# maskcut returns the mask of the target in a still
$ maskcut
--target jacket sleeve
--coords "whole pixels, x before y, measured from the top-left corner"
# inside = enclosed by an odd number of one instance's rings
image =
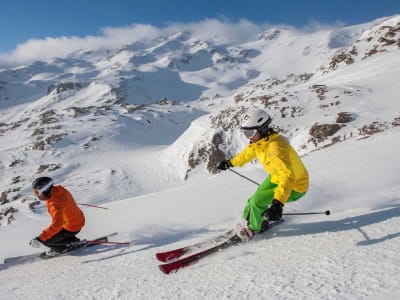
[[[255,152],[251,146],[252,145],[248,145],[244,150],[229,160],[233,167],[241,167],[245,164],[249,162],[255,158],[256,156]]]
[[[64,201],[60,201],[59,203],[55,204],[56,203],[51,203],[49,208],[49,212],[51,216],[52,221],[50,225],[44,230],[42,232],[40,236],[39,236],[42,241],[44,241],[48,240],[54,236],[56,234],[62,230],[64,221],[63,218]]]
[[[271,160],[271,164],[274,170],[276,170],[277,174],[273,174],[275,178],[274,182],[278,185],[275,190],[274,194],[274,198],[285,204],[290,195],[292,191],[296,181],[292,166],[290,162],[290,150],[287,146],[280,143],[272,143],[270,150]]]

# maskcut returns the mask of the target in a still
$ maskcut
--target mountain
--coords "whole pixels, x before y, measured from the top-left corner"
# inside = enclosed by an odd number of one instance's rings
[[[262,33],[254,40],[236,43],[221,43],[212,37],[202,39],[189,32],[178,32],[152,40],[125,45],[116,51],[104,49],[93,51],[77,51],[63,58],[12,67],[0,67],[0,132],[1,138],[0,221],[3,226],[30,215],[31,210],[40,214],[40,203],[33,198],[29,183],[37,176],[47,175],[68,186],[81,202],[100,204],[168,189],[181,184],[185,180],[216,172],[216,162],[237,152],[246,142],[238,130],[241,116],[248,108],[257,107],[264,108],[272,115],[275,125],[304,156],[347,139],[359,140],[400,125],[400,115],[397,97],[397,81],[400,71],[399,57],[400,16],[394,16],[355,26],[307,32],[285,28],[272,28]]]
[[[224,43],[212,34],[200,37],[188,31],[125,45],[116,51],[108,49],[83,50],[49,61],[39,61],[24,65],[0,67],[0,226],[0,299],[326,299],[399,299],[398,284],[400,277],[398,247],[400,212],[398,173],[400,166],[400,108],[398,98],[398,80],[400,73],[400,16],[394,16],[355,26],[306,32],[282,27],[270,28],[253,39],[234,43]],[[224,250],[174,274],[166,275],[159,271],[154,253],[193,243],[224,231],[239,221],[246,201],[256,188],[256,184],[230,172],[216,172],[215,163],[236,153],[248,143],[238,129],[242,114],[252,107],[265,108],[273,118],[273,123],[301,154],[310,175],[310,189],[301,200],[284,205],[284,213],[321,212],[330,209],[331,215],[284,215],[285,222],[248,243]],[[27,243],[50,223],[45,205],[34,198],[30,186],[32,178],[49,175],[70,190],[85,213],[86,224],[78,237],[90,239],[117,231],[114,242],[130,242],[129,246],[99,245],[61,257],[17,266],[1,264],[6,257],[37,253]],[[251,163],[234,171],[256,182],[264,180],[266,173],[257,163]],[[101,204],[105,209],[87,207],[81,204]]]

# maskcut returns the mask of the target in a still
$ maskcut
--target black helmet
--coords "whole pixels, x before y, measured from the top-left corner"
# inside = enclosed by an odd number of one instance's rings
[[[32,183],[32,188],[37,196],[42,195],[44,195],[45,198],[48,198],[50,196],[50,192],[53,185],[53,180],[49,177],[38,177],[40,178],[36,178]]]

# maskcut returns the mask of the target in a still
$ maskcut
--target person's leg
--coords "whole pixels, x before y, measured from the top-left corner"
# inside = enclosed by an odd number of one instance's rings
[[[247,220],[249,228],[254,231],[258,232],[262,229],[262,225],[264,221],[263,214],[268,207],[271,203],[273,199],[274,194],[274,190],[277,186],[276,184],[272,183],[269,175],[259,186],[256,191],[249,199],[243,213],[243,219]]]
[[[274,195],[274,191],[277,185],[271,182],[270,175],[260,185],[257,189],[255,193],[250,197],[246,206],[243,213],[243,217],[248,223],[248,227],[253,230],[257,232],[263,231],[267,229],[267,224],[268,223],[264,224],[264,219],[263,215],[266,210],[272,202]],[[300,193],[296,191],[292,190],[291,194],[288,199],[286,203],[296,201],[306,194],[304,193]]]
[[[75,232],[71,232],[64,229],[61,230],[61,231],[56,234],[51,238],[43,243],[45,244],[45,245],[56,251],[62,251],[66,249],[67,248],[67,244],[80,241],[76,236],[79,232],[79,231]]]

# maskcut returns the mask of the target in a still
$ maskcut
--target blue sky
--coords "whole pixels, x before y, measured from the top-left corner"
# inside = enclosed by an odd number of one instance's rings
[[[2,2],[0,13],[0,54],[12,53],[18,44],[23,44],[30,39],[42,39],[61,37],[76,37],[95,36],[100,34],[103,28],[118,28],[130,26],[134,24],[149,24],[161,28],[175,22],[185,23],[202,21],[208,18],[236,22],[242,19],[246,19],[257,24],[283,24],[301,27],[317,22],[324,24],[336,24],[340,22],[346,25],[352,25],[371,21],[377,18],[396,14],[400,14],[400,0],[276,0],[272,1],[266,0],[163,0],[70,0],[66,1],[52,0],[15,0]]]

